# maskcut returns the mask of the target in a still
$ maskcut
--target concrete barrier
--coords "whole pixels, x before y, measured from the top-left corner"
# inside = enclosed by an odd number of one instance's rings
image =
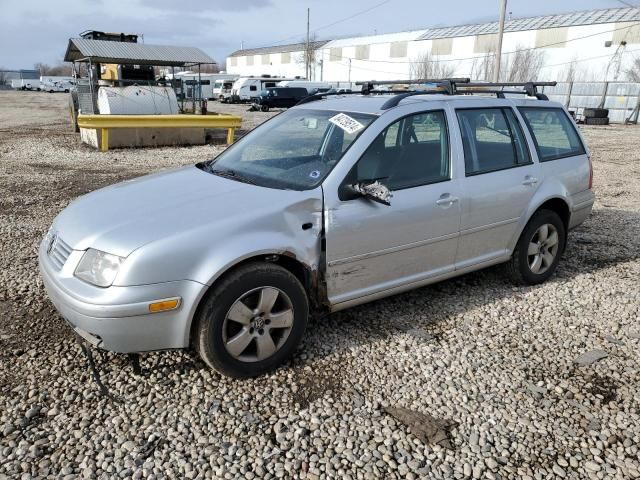
[[[235,129],[241,127],[241,117],[228,115],[84,115],[80,114],[78,118],[78,126],[82,129],[93,129],[101,131],[99,145],[101,151],[107,151],[109,147],[109,129],[139,129],[143,128],[160,129],[172,128],[177,129],[193,128],[210,129],[222,128],[227,130],[227,144],[232,144],[234,140]]]

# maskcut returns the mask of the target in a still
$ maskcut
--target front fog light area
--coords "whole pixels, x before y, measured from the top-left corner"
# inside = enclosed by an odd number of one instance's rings
[[[94,249],[88,249],[83,256],[75,270],[74,274],[76,277],[96,286],[103,287],[109,287],[115,279],[121,264],[124,260],[124,258]]]

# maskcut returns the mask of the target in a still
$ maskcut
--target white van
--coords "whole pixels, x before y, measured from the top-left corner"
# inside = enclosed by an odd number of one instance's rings
[[[279,82],[296,80],[298,79],[292,79],[277,77],[263,76],[265,77],[239,77],[234,83],[229,97],[224,99],[232,103],[249,102],[258,97],[261,91],[271,87],[276,87]]]
[[[315,93],[319,91],[324,92],[329,90],[334,87],[330,83],[318,81],[298,80],[290,80],[286,81],[282,81],[277,84],[277,86],[282,87],[291,87],[306,88],[309,94]]]

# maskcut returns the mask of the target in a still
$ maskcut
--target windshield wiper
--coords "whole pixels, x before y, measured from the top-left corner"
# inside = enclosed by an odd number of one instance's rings
[[[245,183],[254,185],[258,185],[253,180],[235,171],[229,169],[225,169],[215,170],[210,166],[207,170],[211,173],[222,177],[227,178]]]

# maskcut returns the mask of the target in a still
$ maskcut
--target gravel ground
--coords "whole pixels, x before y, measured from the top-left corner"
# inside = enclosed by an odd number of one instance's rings
[[[100,395],[77,343],[45,296],[37,271],[36,248],[56,213],[80,194],[130,177],[206,159],[219,152],[222,146],[121,150],[99,153],[79,144],[67,125],[66,94],[0,92],[0,479],[41,477],[132,478],[526,478],[640,478],[639,342],[640,214],[640,127],[582,127],[593,153],[597,202],[591,219],[570,235],[566,255],[553,279],[540,287],[514,288],[497,267],[312,321],[302,347],[292,361],[269,376],[236,382],[208,370],[189,352],[154,353],[142,357],[142,375],[134,375],[126,357],[103,353],[95,355],[105,383],[119,401]],[[449,437],[431,445],[390,406],[439,418]],[[271,115],[214,103],[209,109],[239,112],[244,116],[247,129]],[[575,362],[578,356],[596,350],[608,356],[586,366]]]

